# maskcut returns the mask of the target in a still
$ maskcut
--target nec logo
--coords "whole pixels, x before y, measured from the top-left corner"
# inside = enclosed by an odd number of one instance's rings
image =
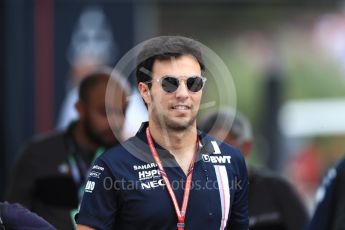
[[[204,162],[218,163],[221,164],[227,163],[231,163],[231,156],[218,156],[220,155],[215,156],[204,154],[202,154],[202,158]]]
[[[145,183],[141,183],[141,188],[143,189],[147,189],[156,188],[160,186],[165,186],[164,181],[165,180],[161,179],[159,180],[153,181],[149,181]]]

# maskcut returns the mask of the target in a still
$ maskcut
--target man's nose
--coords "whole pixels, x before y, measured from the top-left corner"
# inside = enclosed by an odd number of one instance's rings
[[[179,86],[176,91],[176,97],[183,98],[188,97],[189,95],[189,91],[185,80],[180,80],[180,82]]]

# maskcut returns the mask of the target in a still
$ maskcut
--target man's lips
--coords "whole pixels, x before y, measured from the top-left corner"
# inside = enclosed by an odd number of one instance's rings
[[[192,108],[190,106],[186,105],[176,105],[169,107],[173,110],[189,110]]]

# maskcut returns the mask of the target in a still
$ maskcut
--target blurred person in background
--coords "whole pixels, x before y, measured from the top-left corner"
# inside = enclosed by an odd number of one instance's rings
[[[325,164],[325,160],[320,157],[322,153],[320,152],[322,151],[318,145],[311,141],[308,143],[306,142],[304,146],[297,151],[291,154],[291,153],[286,157],[284,174],[289,178],[292,184],[302,199],[306,207],[309,214],[311,214],[315,208],[315,193],[317,189],[322,178],[322,172],[323,164]]]
[[[252,167],[248,167],[249,171],[249,229],[254,230],[300,230],[307,224],[308,216],[306,209],[292,186],[284,179],[270,172]],[[221,140],[236,147],[241,150],[246,159],[252,149],[253,143],[252,130],[251,125],[247,118],[240,113],[229,107],[221,107],[219,111],[208,114],[199,124],[199,128]]]
[[[311,230],[345,230],[345,157],[333,167],[329,169],[323,180],[321,185],[316,194],[317,206],[308,229]]]
[[[36,214],[28,210],[19,204],[11,204],[7,202],[0,202],[0,230],[30,230],[34,229],[47,230],[57,230],[55,228],[42,218]]]
[[[79,88],[79,99],[75,106],[79,115],[79,119],[71,123],[66,131],[55,132],[34,140],[24,148],[16,162],[8,188],[6,201],[20,203],[44,218],[58,229],[74,229],[72,218],[81,199],[86,178],[90,166],[95,159],[102,154],[104,150],[119,143],[123,126],[124,116],[123,112],[126,110],[129,91],[128,87],[121,77],[111,76],[111,72],[107,69],[101,69],[85,77],[82,81]],[[113,103],[108,103],[105,99],[107,86],[114,87]]]

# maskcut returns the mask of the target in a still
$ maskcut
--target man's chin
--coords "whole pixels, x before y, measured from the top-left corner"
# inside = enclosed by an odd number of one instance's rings
[[[184,121],[186,122],[180,121],[172,121],[167,123],[167,127],[172,130],[177,131],[185,131],[193,127],[194,123],[194,120],[190,120],[192,121]]]

